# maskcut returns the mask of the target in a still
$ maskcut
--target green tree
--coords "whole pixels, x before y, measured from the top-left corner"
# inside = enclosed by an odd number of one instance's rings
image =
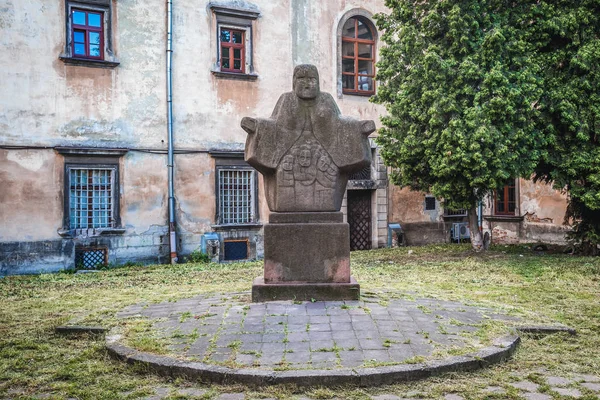
[[[557,189],[568,191],[569,197],[566,219],[573,221],[573,230],[570,236],[577,243],[581,244],[584,253],[597,254],[600,241],[600,0],[554,1],[539,1],[534,11],[531,38],[536,49],[535,60],[544,74],[544,93],[537,106],[541,112],[540,125],[548,139],[548,152],[536,169],[536,179],[552,182]]]
[[[374,101],[385,105],[389,115],[382,117],[383,126],[378,139],[383,159],[391,169],[391,180],[396,184],[416,190],[427,191],[444,200],[447,207],[468,209],[472,243],[475,249],[482,249],[482,239],[479,231],[476,210],[477,203],[510,178],[530,176],[546,148],[544,133],[538,128],[539,110],[537,106],[542,95],[542,85],[538,63],[533,58],[533,44],[528,35],[534,3],[526,1],[434,0],[385,0],[390,13],[377,15],[378,26],[383,32],[377,78],[381,83]]]

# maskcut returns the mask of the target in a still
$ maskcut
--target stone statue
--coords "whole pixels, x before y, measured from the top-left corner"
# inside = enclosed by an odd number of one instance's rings
[[[367,136],[376,129],[373,121],[361,121],[342,116],[331,94],[320,92],[318,71],[314,65],[300,65],[295,68],[293,76],[293,92],[284,93],[279,99],[271,117],[267,119],[243,117],[240,125],[248,134],[245,151],[245,160],[263,175],[267,200],[270,211],[269,223],[264,225],[264,275],[255,279],[252,289],[252,301],[283,300],[347,300],[359,298],[360,286],[350,274],[349,228],[340,210],[349,174],[360,170],[371,164],[371,150]]]
[[[367,136],[376,129],[372,120],[363,121],[342,117],[331,94],[320,92],[318,71],[314,65],[300,65],[295,68],[293,76],[293,92],[284,93],[279,99],[271,117],[267,119],[242,118],[241,126],[248,134],[245,151],[246,161],[264,176],[266,197],[270,210],[276,212],[296,212],[339,211],[348,179],[348,174],[362,169],[371,163],[371,151]]]

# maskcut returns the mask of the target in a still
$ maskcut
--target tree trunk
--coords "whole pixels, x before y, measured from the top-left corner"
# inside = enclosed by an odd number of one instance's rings
[[[478,252],[484,249],[483,238],[481,232],[479,228],[477,212],[477,207],[473,207],[468,209],[468,215],[470,234],[471,241],[473,249]]]

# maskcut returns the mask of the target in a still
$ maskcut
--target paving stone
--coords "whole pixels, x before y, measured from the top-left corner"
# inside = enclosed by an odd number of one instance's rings
[[[309,318],[309,322],[311,325],[316,324],[325,324],[329,325],[330,321],[330,317],[327,315],[310,315]]]
[[[444,396],[444,400],[464,400],[464,397],[461,396],[456,394],[447,394],[445,395]]]
[[[576,374],[575,376],[574,374],[574,379],[585,382],[591,382],[595,383],[600,382],[600,376],[598,376],[587,374]]]
[[[286,350],[288,350],[292,352],[308,352],[312,349],[310,349],[310,344],[307,340],[306,342],[290,342],[286,344]]]
[[[304,352],[300,352],[286,353],[285,356],[286,361],[296,364],[306,364],[310,361],[310,357],[311,353],[307,351],[302,351]]]
[[[548,385],[553,386],[567,386],[573,383],[574,382],[570,379],[564,378],[565,377],[550,376],[546,376],[545,378]]]
[[[535,393],[530,392],[528,393],[526,393],[522,394],[523,397],[528,400],[552,400],[552,397],[548,395],[540,393],[534,392]]]
[[[170,391],[170,389],[165,387],[159,387],[155,388],[155,393],[154,395],[143,398],[143,400],[161,400],[165,398],[169,395]]]
[[[338,340],[335,340],[335,342],[336,346],[345,350],[355,349],[353,350],[355,350],[360,348],[360,344],[359,340],[355,339],[342,339]]]
[[[563,388],[551,387],[551,390],[560,394],[560,395],[575,398],[579,398],[583,395],[582,394],[578,389],[574,388]]]
[[[531,392],[534,392],[538,390],[539,386],[539,385],[532,382],[526,381],[520,381],[522,382],[510,383],[508,384],[520,390]]]
[[[386,349],[383,345],[382,341],[379,339],[359,339],[360,348],[364,350],[386,350]]]
[[[580,384],[581,386],[586,388],[592,391],[599,392],[600,392],[600,383],[586,382]]]
[[[310,341],[320,341],[325,340],[332,341],[333,339],[331,332],[315,332],[311,330],[311,331],[308,332]]]
[[[289,333],[294,333],[307,332],[306,329],[306,324],[288,324],[287,329]]]
[[[333,363],[334,366],[337,361],[337,356],[335,352],[312,352],[311,355],[311,360],[313,364],[316,363],[328,362]]]
[[[366,350],[364,351],[363,352],[364,358],[369,361],[386,362],[390,361],[390,357],[387,351],[388,350]]]
[[[333,331],[332,334],[333,339],[337,341],[337,340],[348,339],[356,339],[356,336],[355,331],[351,330],[347,330],[349,331]]]
[[[318,351],[322,349],[328,349],[333,348],[335,344],[333,340],[315,340],[309,342],[311,352],[312,351]]]
[[[288,333],[287,338],[288,342],[299,342],[306,341],[310,338],[307,332],[296,332],[294,333]]]
[[[258,362],[262,365],[275,365],[281,362],[284,356],[284,355],[283,351],[282,353],[277,353],[263,354],[258,360]]]
[[[177,392],[182,395],[187,396],[201,397],[205,395],[207,391],[207,390],[195,388],[184,388],[186,389],[181,389]]]
[[[333,329],[329,323],[311,323],[309,332],[326,332],[331,333]]]
[[[506,390],[503,388],[499,386],[489,386],[485,388],[484,387],[483,392],[487,393],[498,394],[502,394],[506,393]]]
[[[402,400],[404,399],[400,397],[395,395],[387,394],[381,394],[383,395],[371,396],[371,399],[374,400]]]
[[[282,342],[285,338],[286,335],[282,333],[268,333],[263,335],[262,340],[263,343]]]
[[[222,394],[217,397],[216,396],[216,400],[244,400],[245,398],[245,394],[243,393],[224,393],[226,394]]]

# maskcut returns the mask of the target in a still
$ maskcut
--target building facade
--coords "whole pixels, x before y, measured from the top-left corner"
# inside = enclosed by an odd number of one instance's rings
[[[297,64],[310,63],[319,67],[321,90],[332,93],[343,115],[377,122],[385,109],[368,101],[376,91],[375,68],[379,43],[373,14],[387,11],[382,0],[354,0],[318,2],[307,0],[224,0],[220,1],[162,0],[33,0],[26,2],[10,0],[0,9],[2,94],[0,103],[0,275],[45,272],[126,262],[171,263],[173,248],[180,261],[195,250],[215,246],[212,255],[220,261],[261,258],[263,250],[262,228],[269,215],[260,176],[242,160],[246,134],[239,125],[243,116],[268,116],[280,94],[291,90],[293,69]],[[396,222],[404,227],[408,244],[449,241],[452,223],[462,217],[444,213],[436,199],[388,184],[386,171],[373,141],[373,164],[350,179],[342,209],[350,225],[352,249],[367,249],[390,245],[389,223]],[[558,237],[565,198],[552,190],[519,180],[513,215],[498,219],[491,204],[488,229],[504,241],[538,240],[530,227],[537,223],[551,228],[553,241]],[[173,163],[168,162],[169,143],[173,148]],[[170,216],[170,186],[174,201]],[[171,9],[172,31],[167,23]],[[172,52],[166,51],[171,37]]]

